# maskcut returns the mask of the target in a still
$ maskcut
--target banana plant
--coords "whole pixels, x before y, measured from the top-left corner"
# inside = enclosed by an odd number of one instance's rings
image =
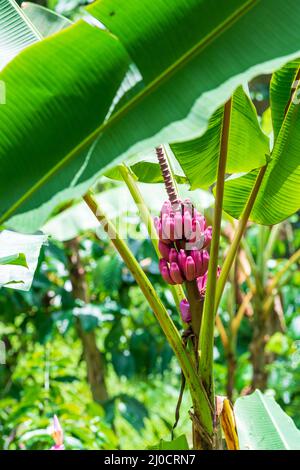
[[[81,196],[105,230],[144,294],[177,358],[192,399],[193,445],[195,449],[216,449],[221,447],[220,424],[213,374],[213,355],[215,315],[249,217],[260,223],[274,224],[299,208],[299,164],[297,160],[299,112],[295,100],[299,85],[293,89],[294,78],[298,77],[299,39],[298,21],[300,9],[292,0],[197,1],[101,0],[87,7],[90,16],[43,40],[36,36],[36,43],[28,45],[6,65],[0,75],[7,89],[7,103],[0,107],[0,147],[2,204],[0,210],[0,222],[5,223],[17,213],[25,225],[26,218],[33,220],[37,229],[59,203]],[[149,220],[147,208],[131,174],[120,165],[125,159],[155,148],[166,187],[166,201],[156,226],[159,238],[157,244],[162,276],[173,288],[173,295],[178,301],[183,320],[188,326],[181,335],[139,263],[89,189],[101,173],[109,171],[117,164],[121,175],[139,206],[143,220]],[[276,143],[272,148],[260,128],[253,105],[241,85],[259,74],[273,72],[292,60],[294,73],[276,72],[272,82],[272,112]],[[215,204],[212,228],[206,227],[204,218],[177,193],[175,179],[161,143],[168,143],[192,188],[214,186]],[[219,277],[219,246],[223,208],[240,220]],[[188,247],[190,228],[197,234],[195,250]],[[174,232],[175,218],[184,229],[177,241]],[[23,25],[25,19],[11,0],[13,15],[17,14]],[[246,172],[244,177],[227,180],[227,174]],[[153,221],[145,224],[154,239]],[[167,221],[168,237],[164,231],[163,222]],[[210,241],[210,254],[203,253]],[[8,6],[8,0],[1,0],[0,5]]]

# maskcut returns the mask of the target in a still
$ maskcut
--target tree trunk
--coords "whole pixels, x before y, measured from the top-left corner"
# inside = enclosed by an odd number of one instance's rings
[[[108,398],[107,390],[105,382],[105,367],[104,363],[103,358],[97,346],[95,332],[93,331],[88,332],[84,331],[80,323],[80,320],[77,319],[77,323],[76,326],[79,337],[81,338],[84,356],[87,366],[87,371],[88,381],[90,385],[91,390],[94,401],[101,403],[105,402]]]
[[[250,346],[251,356],[251,360],[253,368],[253,375],[252,380],[251,391],[258,389],[264,391],[267,385],[268,375],[265,367],[267,362],[265,351],[265,346],[267,342],[267,326],[265,321],[261,319],[259,320],[255,322],[252,342]]]
[[[259,309],[259,315],[255,314],[254,321],[254,328],[252,342],[250,346],[251,356],[251,360],[253,368],[253,374],[251,387],[251,391],[253,391],[257,388],[262,391],[266,389],[268,384],[268,375],[267,366],[274,361],[274,354],[266,351],[265,348],[268,341],[272,335],[278,331],[284,332],[277,313],[276,314],[274,303],[268,312],[260,311]]]
[[[82,343],[84,357],[87,367],[87,377],[91,390],[94,401],[101,403],[108,399],[108,395],[105,380],[105,366],[103,357],[97,346],[95,331],[86,332],[82,327],[80,319],[76,318],[76,328]],[[85,276],[85,271],[80,259],[79,252],[79,244],[78,239],[74,239],[66,243],[68,260],[69,264],[70,280],[72,285],[73,295],[75,299],[79,299],[88,302],[88,291]]]

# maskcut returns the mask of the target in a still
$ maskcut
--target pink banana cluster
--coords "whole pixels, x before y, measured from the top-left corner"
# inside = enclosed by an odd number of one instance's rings
[[[209,259],[209,254],[205,248],[207,248],[212,238],[212,226],[207,226],[205,217],[196,210],[190,200],[186,199],[185,201],[179,201],[171,205],[169,201],[164,202],[161,210],[160,217],[155,217],[154,222],[159,238],[159,250],[162,257],[159,262],[159,269],[164,280],[169,284],[174,285],[196,280],[200,296],[204,298],[207,281],[207,274]],[[191,317],[189,301],[185,299],[181,301],[180,308],[183,321],[187,323],[191,322]]]
[[[178,253],[175,248],[170,248],[168,258],[162,258],[159,263],[159,268],[162,276],[167,283],[172,284],[181,284],[186,281],[192,281],[204,275],[207,271],[209,259],[209,255],[206,250],[200,251],[194,249],[187,253],[186,250],[180,249]],[[160,244],[160,252],[164,251],[165,247],[162,248]]]
[[[211,227],[207,227],[205,217],[195,209],[190,200],[186,200],[172,205],[169,201],[165,201],[162,207],[160,217],[155,218],[155,224],[159,238],[159,249],[162,256],[159,263],[159,268],[162,276],[166,282],[172,285],[181,284],[186,281],[192,281],[200,277],[204,276],[208,269],[209,255],[205,249],[211,241],[212,231]]]
[[[160,241],[171,247],[175,244],[178,249],[203,249],[210,243],[212,235],[212,226],[207,227],[205,217],[196,210],[190,200],[186,199],[185,201],[172,204],[168,201],[165,201],[162,207],[160,217],[156,217],[154,220]]]

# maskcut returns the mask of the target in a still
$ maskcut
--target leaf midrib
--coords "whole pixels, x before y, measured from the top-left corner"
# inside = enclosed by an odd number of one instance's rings
[[[156,90],[163,83],[173,76],[180,69],[194,58],[212,42],[234,24],[253,7],[262,0],[248,0],[243,6],[238,9],[210,33],[203,38],[194,46],[190,49],[173,64],[166,69],[155,79],[115,113],[111,116],[109,120],[103,123],[97,128],[75,147],[61,160],[39,180],[20,198],[0,217],[0,224],[4,222],[9,217],[26,201],[71,160],[79,154],[87,147],[104,131],[109,128],[125,115],[133,108],[152,92]]]
[[[26,25],[30,28],[32,32],[36,37],[39,40],[43,39],[42,35],[39,32],[33,24],[27,17],[17,3],[12,1],[13,0],[9,0],[9,2],[12,7],[20,16]]]

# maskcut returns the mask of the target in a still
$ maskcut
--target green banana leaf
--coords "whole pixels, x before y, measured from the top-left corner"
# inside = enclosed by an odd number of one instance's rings
[[[266,162],[266,154],[269,153],[269,139],[263,133],[259,125],[257,118],[256,111],[251,101],[240,86],[232,97],[230,125],[229,132],[226,173],[245,172],[263,166]],[[221,107],[214,113],[209,122],[208,128],[204,135],[197,139],[181,143],[171,144],[171,148],[176,158],[179,162],[189,180],[192,189],[199,188],[207,188],[216,181],[218,162],[220,151],[224,107]]]
[[[252,394],[238,399],[235,404],[234,408],[240,447],[241,450],[300,450],[300,432],[296,427],[291,418],[287,415],[283,411],[273,398],[262,394],[258,389]]]
[[[300,206],[300,161],[299,157],[300,145],[300,112],[298,98],[290,100],[291,96],[291,87],[297,74],[299,62],[292,62],[274,75],[271,85],[271,108],[275,137],[275,142],[263,181],[251,214],[250,219],[261,224],[275,224],[280,222],[296,212]],[[239,218],[248,199],[258,173],[257,171],[253,171],[243,176],[229,181],[225,185],[224,208],[231,216]]]
[[[271,111],[274,134],[275,141],[279,134],[281,127],[283,123],[287,105],[291,97],[291,93],[296,90],[292,86],[296,84],[298,69],[299,71],[300,62],[298,59],[287,64],[282,68],[273,74],[270,87],[270,93]]]
[[[34,216],[36,220],[49,214],[55,205],[65,199],[79,197],[109,165],[165,142],[183,141],[199,137],[207,128],[209,118],[240,84],[261,73],[270,73],[299,55],[300,32],[297,19],[300,15],[300,6],[291,0],[242,1],[238,0],[212,0],[132,1],[105,0],[91,5],[90,10],[111,32],[100,30],[81,21],[70,27],[24,50],[1,72],[0,79],[5,82],[9,99],[5,106],[0,106],[0,134],[6,137],[0,140],[1,186],[1,223],[14,213],[35,210]],[[131,65],[132,60],[141,74],[140,84],[134,86],[125,76]]]

